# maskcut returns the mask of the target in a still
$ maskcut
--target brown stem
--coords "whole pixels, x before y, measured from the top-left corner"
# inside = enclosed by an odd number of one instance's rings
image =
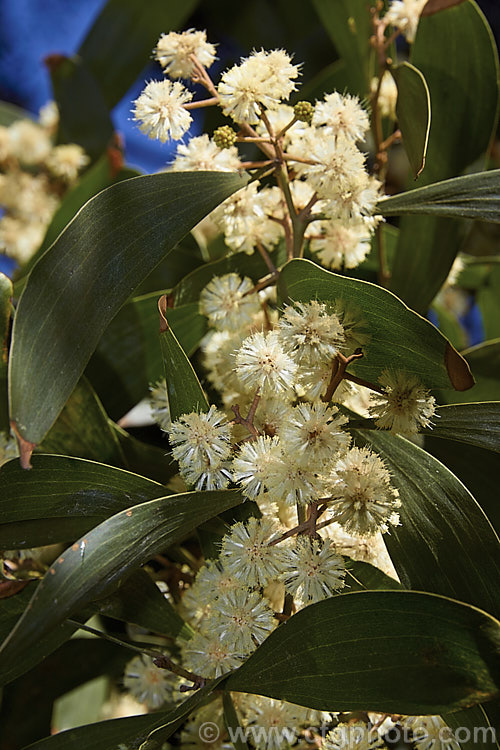
[[[183,105],[183,108],[187,110],[191,110],[215,105],[219,102],[218,98],[214,97],[209,98],[188,103]]]
[[[168,657],[162,654],[155,652],[150,652],[158,654],[153,658],[153,662],[159,669],[165,669],[194,683],[192,686],[181,685],[180,690],[181,692],[185,692],[202,688],[206,683],[206,678],[200,676],[187,670],[176,664]]]
[[[380,286],[387,288],[391,275],[387,263],[384,238],[381,223],[376,227],[375,234],[375,240],[378,263],[378,279]]]
[[[200,62],[194,53],[189,56],[194,66],[195,72],[192,76],[193,82],[202,84],[212,95],[215,98],[219,101],[219,95],[217,90],[205,67]]]
[[[344,377],[346,380],[365,387],[370,389],[383,395],[386,395],[386,392],[383,387],[359,377],[345,372]]]
[[[330,402],[336,389],[343,379],[344,379],[347,366],[352,362],[363,357],[363,353],[361,350],[357,349],[353,354],[346,358],[342,353],[338,352],[332,366],[332,376],[326,392],[322,399],[326,403]]]
[[[267,267],[271,274],[275,275],[279,274],[267,251],[263,246],[261,242],[257,240],[256,246],[258,251],[266,264]]]
[[[315,534],[317,529],[321,528],[322,525],[317,525],[317,520],[325,511],[327,507],[326,502],[319,507],[319,503],[311,503],[311,511],[309,517],[305,520],[286,532],[276,539],[270,542],[268,546],[273,546],[293,536],[303,533],[308,533],[308,535],[313,523],[314,525],[314,531],[313,536]],[[315,506],[314,511],[312,510],[312,506]],[[313,514],[311,518],[311,513]]]
[[[235,417],[233,421],[237,424],[241,424],[246,427],[253,437],[256,438],[260,435],[253,423],[256,411],[261,397],[259,388],[257,390],[246,418],[243,417],[240,412],[239,405],[237,404],[231,407],[231,408],[234,413]]]
[[[400,129],[396,129],[389,137],[380,144],[380,151],[385,151],[394,143],[400,140],[402,136]]]

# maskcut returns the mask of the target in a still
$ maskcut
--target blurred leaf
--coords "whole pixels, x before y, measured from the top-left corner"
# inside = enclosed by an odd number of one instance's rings
[[[186,0],[182,3],[166,3],[162,0],[149,0],[146,13],[143,3],[138,0],[108,0],[79,49],[79,53],[98,82],[107,105],[110,109],[120,101],[150,59],[153,48],[162,32],[167,32],[183,27],[198,4],[198,0]]]
[[[59,122],[57,136],[57,143],[75,143],[81,146],[93,161],[101,156],[111,144],[114,130],[108,107],[104,99],[97,80],[79,57],[69,58],[57,54],[44,58],[51,75],[54,96],[59,112]]]
[[[304,608],[271,634],[240,668],[230,675],[224,683],[225,689],[260,694],[319,710],[365,711],[368,706],[374,711],[415,715],[436,714],[468,706],[497,696],[499,688],[498,648],[500,640],[500,623],[485,613],[456,601],[431,594],[403,591],[362,591],[333,597]]]
[[[462,354],[468,363],[476,381],[474,387],[467,393],[459,394],[449,389],[440,392],[441,399],[446,403],[461,403],[465,401],[475,402],[486,401],[500,401],[500,337],[469,348],[463,351]]]
[[[442,718],[453,731],[459,730],[458,735],[460,738],[460,746],[461,750],[494,750],[499,747],[498,742],[495,741],[495,728],[491,724],[487,712],[492,703],[489,702],[483,706],[480,705],[449,714],[444,714]],[[468,730],[469,734],[469,740],[463,738],[467,736],[464,730]]]
[[[435,14],[421,18],[409,61],[422,72],[429,86],[432,110],[432,120],[427,153],[426,168],[419,179],[419,185],[427,185],[458,175],[485,152],[496,127],[498,92],[498,58],[495,43],[490,29],[476,3],[470,0]],[[419,311],[425,311],[446,278],[459,246],[460,225],[449,220],[426,215],[426,217],[405,217],[400,224],[400,237],[390,288],[410,306]]]
[[[441,406],[437,408],[433,428],[426,428],[421,431],[437,438],[449,439],[473,445],[500,453],[500,402],[482,402]]]
[[[424,76],[415,66],[406,61],[390,69],[396,82],[398,93],[396,108],[398,124],[402,134],[403,142],[415,179],[420,175],[425,165],[427,148],[431,121],[431,107],[429,91]]]
[[[472,387],[473,380],[463,359],[434,326],[408,308],[390,292],[370,283],[328,272],[305,260],[293,260],[286,265],[280,275],[279,286],[281,298],[302,301],[317,299],[323,301],[337,301],[344,310],[351,311],[350,318],[361,322],[354,330],[361,333],[374,332],[363,347],[366,356],[362,359],[355,361],[349,369],[352,373],[375,383],[383,370],[390,367],[414,374],[430,387],[448,387],[450,382],[458,391]]]
[[[303,83],[300,88],[299,99],[313,102],[317,99],[322,99],[324,95],[333,91],[345,91],[348,80],[348,68],[343,60],[337,60],[324,68],[313,77]]]
[[[162,297],[159,305],[161,320],[160,340],[165,370],[165,375],[171,420],[175,421],[182,415],[194,411],[208,412],[209,406],[196,374],[186,355],[168,324],[167,319],[166,297]]]
[[[73,457],[50,455],[34,455],[32,472],[23,471],[17,459],[9,462],[0,469],[0,549],[21,549],[72,540],[79,537],[109,517],[127,508],[167,494],[166,490],[161,484],[121,469]]]
[[[0,125],[4,127],[8,127],[16,121],[24,119],[35,120],[33,114],[9,102],[0,101]]]
[[[59,627],[62,622],[90,602],[112,593],[120,583],[142,564],[171,544],[181,539],[201,522],[241,502],[240,492],[232,490],[216,492],[193,492],[152,500],[116,514],[93,529],[59,556],[45,575],[35,592],[25,612],[0,649],[0,676],[2,680],[16,662],[20,651],[27,654],[34,649],[38,641]]]
[[[124,467],[125,460],[118,440],[110,422],[96,394],[86,379],[81,378],[56,421],[43,440],[40,446],[40,450],[45,453],[63,454],[112,464],[116,466]]]
[[[369,7],[373,4],[372,0],[323,0],[312,0],[313,5],[322,23],[332,40],[339,55],[346,65],[346,85],[349,92],[364,98],[369,90],[368,65],[370,50],[370,38],[373,32]]]
[[[500,223],[500,170],[493,170],[463,176],[447,180],[382,199],[377,205],[377,211],[387,216],[409,214],[429,214],[459,218],[483,219],[488,221]]]
[[[346,593],[353,591],[364,590],[378,590],[401,589],[402,587],[400,583],[369,563],[353,560],[346,558]]]
[[[425,451],[403,438],[376,431],[352,430],[356,441],[367,444],[384,460],[392,475],[392,484],[399,490],[401,502],[400,514],[401,524],[384,536],[385,543],[402,584],[406,588],[427,591],[460,599],[495,615],[500,614],[500,549],[499,538],[478,503],[450,470]]]
[[[437,326],[441,332],[457,350],[463,349],[467,345],[468,339],[466,332],[453,312],[443,305],[433,302],[430,309],[434,312],[437,317]]]
[[[9,278],[0,272],[0,381],[0,432],[10,432],[8,401],[7,375],[8,361],[8,337],[10,329],[11,310],[12,284]]]
[[[500,337],[500,266],[496,265],[492,269],[488,276],[484,285],[478,291],[476,300],[480,310],[484,328],[485,338],[492,339]]]
[[[66,693],[55,701],[53,708],[52,724],[57,731],[61,731],[97,721],[102,717],[102,708],[108,698],[110,685],[107,676],[99,676],[81,685]]]
[[[116,425],[113,428],[120,443],[123,454],[125,458],[126,468],[132,471],[160,483],[166,484],[178,471],[177,464],[167,451],[167,442],[165,439],[165,449],[147,442],[138,439]]]
[[[198,172],[194,173],[168,173],[138,177],[118,183],[101,192],[87,203],[34,268],[19,302],[14,327],[10,363],[10,385],[11,415],[22,437],[31,443],[40,442],[51,427],[72,391],[106,327],[137,286],[195,224],[226,197],[245,184],[246,178],[238,174]]]

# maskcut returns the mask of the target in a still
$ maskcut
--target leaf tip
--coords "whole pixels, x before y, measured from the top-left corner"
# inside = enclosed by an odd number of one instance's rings
[[[11,421],[11,428],[15,435],[18,442],[18,446],[20,455],[20,464],[23,469],[28,470],[32,470],[31,456],[36,444],[28,441],[21,435],[15,422]]]
[[[167,295],[162,295],[158,302],[158,307],[160,315],[160,333],[164,333],[165,331],[169,330],[169,325],[167,321],[166,315],[166,311],[168,306],[168,300]]]
[[[445,352],[445,364],[449,378],[454,389],[458,391],[464,391],[469,389],[476,383],[473,377],[468,364],[464,357],[458,353],[454,347],[447,341]]]

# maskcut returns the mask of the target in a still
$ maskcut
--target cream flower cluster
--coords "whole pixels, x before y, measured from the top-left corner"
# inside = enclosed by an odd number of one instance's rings
[[[0,207],[4,212],[0,222],[0,252],[12,257],[21,264],[30,259],[42,242],[49,224],[64,194],[89,162],[89,158],[78,144],[54,145],[53,139],[57,123],[57,107],[52,103],[41,110],[39,122],[26,119],[18,119],[9,126],[0,126]]]
[[[421,13],[427,1],[428,0],[392,0],[385,16],[385,21],[396,27],[402,33],[410,43],[414,42]]]

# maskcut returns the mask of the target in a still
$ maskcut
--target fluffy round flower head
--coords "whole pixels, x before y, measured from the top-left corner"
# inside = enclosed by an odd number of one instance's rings
[[[296,456],[282,450],[281,460],[277,460],[270,466],[267,479],[267,488],[270,501],[282,502],[292,505],[299,504],[303,505],[312,502],[325,495],[326,491],[324,481],[318,476],[318,472],[323,468],[323,462],[317,460],[314,455]]]
[[[320,235],[316,235],[310,238],[310,250],[317,254],[321,262],[325,266],[336,270],[344,268],[351,269],[356,267],[364,261],[369,252],[372,233],[372,224],[363,219],[334,219],[320,222],[322,231]]]
[[[208,705],[202,707],[193,712],[183,728],[181,734],[181,747],[193,750],[232,750],[233,746],[229,739],[226,727],[224,721],[224,717],[221,703],[221,699],[217,699]],[[206,730],[206,728],[212,729],[212,733]]]
[[[178,144],[176,157],[171,166],[172,171],[236,171],[240,166],[240,162],[236,146],[221,150],[206,133],[202,135],[193,138],[186,144]]]
[[[31,258],[41,244],[46,232],[47,226],[45,222],[34,221],[28,223],[23,217],[22,219],[6,215],[0,221],[0,251],[6,255],[16,259],[18,263],[22,264]]]
[[[32,224],[43,222],[49,223],[60,201],[50,191],[50,186],[46,177],[42,174],[35,177],[26,172],[16,172],[6,174],[0,174],[0,203],[14,214],[13,218],[21,218]]]
[[[0,124],[0,163],[6,160],[11,154],[10,132],[8,127],[2,126]]]
[[[15,122],[9,127],[10,143],[11,154],[24,164],[29,165],[40,164],[45,161],[52,148],[52,144],[49,136],[44,128],[28,119],[23,119]]]
[[[163,143],[170,139],[179,140],[188,130],[192,121],[191,114],[182,106],[192,99],[192,94],[180,82],[162,81],[150,81],[140,96],[135,100],[134,119],[140,123],[139,129],[150,137],[158,139]]]
[[[242,278],[236,273],[230,273],[222,276],[214,276],[207,286],[202,291],[200,297],[200,312],[207,317],[211,326],[222,330],[226,329],[236,331],[251,324],[254,316],[259,313],[261,309],[260,300],[258,294],[253,292],[254,284],[250,278],[246,277]]]
[[[435,400],[415,376],[400,371],[392,372],[386,369],[378,379],[385,391],[384,395],[373,394],[371,398],[370,412],[375,418],[376,426],[397,433],[409,435],[416,434],[421,427],[431,427],[431,419],[435,412]]]
[[[295,547],[285,550],[286,558],[286,568],[283,574],[283,578],[287,592],[298,598],[303,604],[307,604],[319,601],[333,595],[344,587],[345,567],[343,557],[337,553],[329,540],[321,540],[299,537],[296,541]]]
[[[204,357],[203,362],[204,366],[208,372],[207,376],[212,385],[225,396],[232,392],[239,393],[241,389],[241,384],[234,371],[234,355],[241,345],[246,334],[239,331],[220,331],[210,330],[202,341],[201,346]]]
[[[50,132],[54,132],[57,128],[59,121],[59,111],[57,103],[53,100],[50,100],[39,109],[39,124]]]
[[[246,583],[248,587],[264,586],[271,581],[278,578],[282,568],[283,550],[276,545],[269,546],[271,542],[278,538],[280,534],[280,529],[277,523],[270,519],[260,519],[250,518],[246,524],[238,523],[233,526],[230,533],[223,538],[221,555],[220,559],[225,569]]]
[[[257,750],[286,750],[297,741],[297,712],[301,708],[287,702],[262,696],[246,695],[244,702],[244,727],[249,728],[255,727],[256,731],[249,734]]]
[[[212,629],[220,638],[222,643],[230,646],[234,652],[247,655],[253,652],[258,644],[262,643],[277,624],[272,611],[266,602],[258,593],[245,590],[240,590],[221,595],[216,603]]]
[[[354,721],[347,723],[341,723],[327,734],[323,743],[324,750],[373,750],[384,746],[383,740],[374,729],[370,729],[367,724],[361,721]]]
[[[299,386],[302,390],[302,396],[310,401],[315,401],[325,395],[332,376],[332,364],[329,362],[324,362],[313,366],[300,366],[298,375],[299,377]],[[351,385],[348,381],[343,380],[336,389],[334,394],[332,400],[338,403],[343,403],[346,396],[350,391]]]
[[[286,306],[279,322],[279,340],[286,352],[297,362],[317,363],[326,361],[331,362],[338,352],[344,342],[344,331],[337,315],[329,313],[325,304],[317,301],[306,303],[296,302],[294,306]]]
[[[260,435],[256,440],[243,443],[240,447],[238,455],[233,461],[232,468],[234,480],[241,485],[243,494],[250,499],[254,499],[260,496],[264,491],[270,469],[275,461],[280,459],[279,439]]]
[[[221,105],[225,114],[237,122],[247,122],[255,125],[260,119],[260,106],[269,109],[276,109],[282,100],[287,99],[296,87],[294,81],[299,73],[299,66],[293,65],[290,57],[284,50],[276,50],[269,52],[263,50],[258,52],[254,52],[240,63],[227,71],[222,76],[218,88]]]
[[[398,95],[398,91],[397,86],[393,77],[387,69],[383,75],[380,87],[377,105],[382,116],[391,118],[392,120],[396,120],[396,106]],[[371,80],[370,89],[374,96],[379,88],[379,77],[375,77]]]
[[[242,251],[251,255],[259,242],[266,248],[272,248],[279,240],[282,235],[282,228],[278,223],[269,218],[275,211],[281,199],[281,194],[278,188],[267,188],[257,192],[258,185],[253,182],[226,200],[213,214],[215,220],[224,234],[227,246],[234,252]]]
[[[197,633],[182,646],[182,664],[188,670],[207,678],[214,678],[232,670],[240,665],[244,655],[237,655],[230,646],[222,642],[218,634],[205,635],[201,633]]]
[[[123,681],[124,685],[139,702],[145,704],[148,708],[153,710],[158,708],[171,699],[174,685],[173,676],[167,671],[159,668],[154,665],[152,658],[146,655],[142,655],[133,658],[126,666]]]
[[[283,451],[290,454],[303,456],[306,461],[312,459],[316,463],[330,463],[340,455],[346,452],[350,444],[350,435],[342,428],[348,421],[347,417],[339,414],[337,408],[328,406],[324,403],[320,402],[313,404],[302,403],[294,407],[289,420],[281,426],[278,432]]]
[[[63,144],[54,147],[48,156],[45,163],[51,173],[55,176],[70,182],[74,181],[77,177],[79,173],[90,161],[90,157],[87,155],[82,147],[76,144]]]
[[[215,46],[207,41],[206,31],[198,31],[190,29],[181,33],[173,32],[162,34],[154,51],[154,57],[164,69],[164,72],[172,78],[191,78],[194,68],[191,55],[195,55],[203,67],[209,68],[216,58],[215,53]]]
[[[405,718],[402,723],[404,727],[411,729],[412,735],[411,739],[417,750],[460,750],[460,744],[456,739],[450,727],[438,716],[411,716]]]
[[[412,43],[415,39],[417,29],[421,13],[425,5],[427,0],[393,0],[390,4],[388,11],[385,15],[384,20],[396,27],[403,33],[408,42]]]
[[[254,425],[259,432],[263,432],[266,435],[272,437],[276,435],[280,426],[288,421],[294,412],[291,405],[282,399],[271,396],[261,398],[254,420]]]
[[[212,405],[207,413],[193,413],[182,415],[179,420],[172,423],[169,433],[170,442],[173,448],[172,453],[179,464],[181,474],[188,484],[196,484],[198,489],[219,489],[228,483],[230,476],[224,464],[229,458],[231,451],[231,426],[222,412]]]
[[[297,366],[293,360],[282,348],[277,332],[271,331],[266,334],[260,333],[252,334],[244,340],[236,355],[236,373],[245,389],[250,392],[260,388],[265,395],[285,395],[293,389]]]
[[[205,601],[212,604],[221,596],[230,594],[242,589],[246,589],[246,584],[227,571],[219,561],[209,560],[200,570],[191,589],[197,589],[197,596],[200,601]]]
[[[395,510],[401,505],[398,491],[391,486],[389,473],[380,457],[366,448],[352,448],[343,458],[339,459],[333,474],[334,485],[330,492],[332,496],[329,507],[333,518],[345,528],[348,532],[362,536],[371,535],[379,531],[383,533],[388,530],[388,524],[395,525],[399,524],[399,517]]]
[[[326,132],[336,137],[340,135],[354,141],[359,141],[364,139],[370,125],[368,116],[356,96],[341,95],[338,91],[324,96],[323,102],[317,102],[315,106],[312,121],[313,126],[324,126]]]
[[[152,419],[158,424],[162,430],[168,432],[171,426],[170,409],[165,378],[163,378],[154,385],[151,385],[149,391],[150,391],[149,402]]]

